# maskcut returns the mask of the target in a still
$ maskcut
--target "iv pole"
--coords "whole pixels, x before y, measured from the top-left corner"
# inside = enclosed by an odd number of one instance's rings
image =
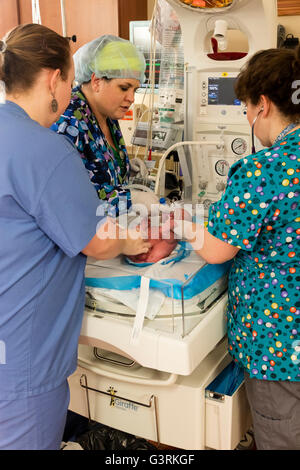
[[[61,13],[62,23],[62,35],[65,37],[67,37],[66,17],[65,14],[65,0],[60,0]]]
[[[39,0],[32,0],[32,19],[33,23],[42,24],[40,11]]]

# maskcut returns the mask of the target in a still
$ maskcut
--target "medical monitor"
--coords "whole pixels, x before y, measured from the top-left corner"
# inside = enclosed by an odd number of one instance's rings
[[[145,74],[146,78],[145,83],[141,85],[141,88],[150,88],[150,60],[151,38],[151,34],[149,30],[150,25],[151,21],[131,21],[129,24],[130,37],[129,38],[130,40],[144,55],[146,63],[146,69]],[[158,89],[159,85],[160,62],[161,54],[161,46],[156,40],[155,77],[155,88]]]
[[[204,71],[200,69],[193,74],[187,75],[188,85],[192,90],[196,90],[188,96],[188,100],[190,100],[189,107],[193,106],[196,94],[197,98],[197,114],[201,123],[218,123],[218,125],[248,124],[246,116],[247,111],[244,103],[239,100],[235,93],[235,83],[239,72],[239,68],[235,71],[221,70],[214,70]]]
[[[237,106],[241,104],[240,100],[236,98],[234,90],[234,85],[236,78],[222,77],[208,77],[208,100],[207,105],[231,105]]]

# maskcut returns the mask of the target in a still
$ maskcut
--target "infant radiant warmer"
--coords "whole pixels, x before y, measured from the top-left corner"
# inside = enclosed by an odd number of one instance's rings
[[[227,353],[225,312],[227,300],[227,278],[230,262],[219,265],[208,265],[192,251],[182,250],[180,246],[169,258],[170,262],[160,262],[151,266],[139,267],[128,264],[123,257],[107,261],[88,260],[86,271],[86,308],[81,332],[78,356],[78,369],[69,380],[71,391],[70,409],[80,414],[115,428],[155,441],[186,449],[203,449],[207,447],[219,449],[230,449],[235,447],[249,426],[249,414],[243,384],[239,383],[232,397],[210,389],[209,385],[231,361]],[[173,262],[174,257],[180,261]]]
[[[225,333],[224,313],[226,302],[227,273],[231,262],[220,265],[208,265],[192,251],[184,250],[184,258],[174,262],[163,261],[147,267],[139,267],[129,264],[121,257],[107,261],[88,262],[86,269],[86,313],[81,334],[81,342],[101,347],[101,342],[105,343],[105,349],[112,349],[109,345],[113,346],[113,350],[132,359],[143,366],[180,375],[189,375],[207,354],[223,337]],[[215,322],[214,331],[199,342],[199,334],[202,336],[209,322]],[[209,308],[214,303],[213,311]]]

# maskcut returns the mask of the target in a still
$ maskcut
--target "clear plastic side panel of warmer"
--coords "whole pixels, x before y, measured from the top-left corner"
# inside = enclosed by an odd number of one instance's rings
[[[109,260],[96,260],[92,258],[88,258],[85,272],[85,309],[87,314],[92,315],[97,315],[100,317],[110,317],[119,319],[128,323],[133,323],[135,318],[138,305],[140,288],[140,279],[136,271],[125,260],[122,256]]]
[[[174,331],[174,321],[176,308],[173,302],[173,285],[171,281],[163,279],[163,275],[159,276],[158,269],[156,275],[152,276],[149,272],[149,266],[137,266],[129,264],[125,257],[121,256],[112,260],[99,261],[92,259],[88,259],[85,274],[85,310],[88,315],[113,318],[119,322],[129,324],[136,332],[136,336],[144,328],[152,328],[170,332]]]
[[[193,330],[198,323],[205,317],[213,303],[218,300],[226,290],[228,265],[209,265],[193,251],[187,251],[184,258],[179,261],[165,264],[159,263],[144,267],[139,267],[131,265],[122,257],[107,261],[88,260],[86,270],[86,313],[90,315],[108,316],[130,324],[137,334],[144,328],[170,333],[183,337]]]
[[[193,329],[211,313],[211,310],[214,306],[224,295],[227,289],[228,281],[228,271],[230,267],[230,263],[226,263],[218,265],[212,265],[207,263],[194,252],[191,252],[190,259],[187,260],[187,263],[191,263],[194,267],[194,269],[181,285],[181,333],[183,337],[190,333]]]

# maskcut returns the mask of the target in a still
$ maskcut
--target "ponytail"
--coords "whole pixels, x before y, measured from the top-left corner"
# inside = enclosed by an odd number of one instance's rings
[[[71,54],[69,41],[52,30],[44,26],[37,24],[26,24],[18,26],[9,32],[0,42],[0,80],[5,83],[6,92],[23,91],[30,89],[39,73],[44,68],[59,69],[63,80],[66,80],[71,61]]]

